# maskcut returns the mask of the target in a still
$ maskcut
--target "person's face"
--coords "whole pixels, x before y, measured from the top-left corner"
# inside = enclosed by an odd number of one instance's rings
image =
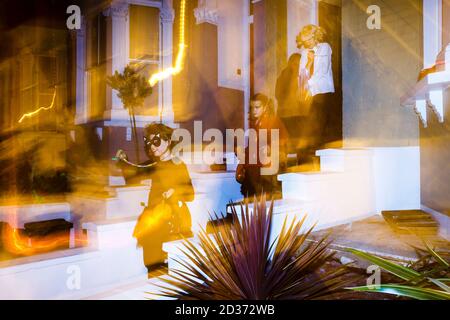
[[[311,49],[315,47],[317,43],[316,42],[313,34],[309,35],[304,35],[300,36],[300,40],[303,46],[307,49]],[[298,42],[297,43],[298,45]]]
[[[251,101],[250,105],[251,109],[251,114],[254,119],[260,119],[265,112],[266,107],[263,105],[262,101],[256,100],[255,101]]]
[[[146,150],[150,151],[151,155],[149,156],[154,156],[158,158],[165,154],[168,151],[169,147],[169,141],[162,139],[159,134],[152,134],[148,137],[144,137],[144,141],[146,145]]]

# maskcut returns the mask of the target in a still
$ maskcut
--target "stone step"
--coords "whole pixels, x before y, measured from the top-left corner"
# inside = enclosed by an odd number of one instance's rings
[[[439,231],[439,224],[432,216],[432,215],[420,210],[406,210],[402,211],[387,211],[381,212],[385,220],[394,231],[398,233],[403,233],[426,234],[428,235],[433,234],[437,234]]]

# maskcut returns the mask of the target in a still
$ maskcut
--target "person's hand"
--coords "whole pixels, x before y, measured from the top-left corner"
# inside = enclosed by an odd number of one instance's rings
[[[121,161],[127,161],[128,159],[127,154],[122,150],[118,150],[116,154],[116,158],[120,160]]]
[[[172,197],[175,191],[174,189],[169,189],[169,190],[163,193],[164,200],[165,198],[166,200]]]
[[[243,183],[245,179],[245,166],[242,164],[240,164],[237,166],[235,178],[238,183],[243,184]]]

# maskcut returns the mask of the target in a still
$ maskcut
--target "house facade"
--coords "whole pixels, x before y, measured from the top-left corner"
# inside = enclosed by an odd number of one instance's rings
[[[91,0],[78,3],[81,9],[81,27],[77,30],[67,30],[66,2],[50,10],[50,4],[37,19],[4,20],[0,69],[0,125],[2,129],[0,161],[7,163],[1,174],[2,204],[0,208],[0,220],[20,230],[28,222],[60,218],[74,223],[73,236],[80,232],[87,236],[87,244],[32,257],[0,261],[0,288],[16,288],[19,278],[24,288],[14,291],[15,298],[84,298],[111,287],[146,277],[142,263],[142,250],[137,249],[132,233],[137,218],[147,202],[151,181],[131,186],[126,184],[114,158],[120,148],[135,162],[134,148],[136,143],[142,145],[143,127],[154,122],[188,130],[194,136],[194,123],[201,121],[203,130],[249,129],[249,100],[254,94],[261,92],[276,100],[276,82],[292,54],[298,52],[295,39],[301,29],[308,24],[320,25],[326,30],[331,48],[336,102],[330,110],[326,148],[317,151],[321,170],[303,173],[295,167],[279,175],[284,197],[275,203],[275,236],[285,218],[309,212],[308,224],[318,222],[319,229],[350,223],[390,210],[424,210],[440,222],[440,235],[448,240],[450,235],[449,168],[450,146],[448,89],[450,85],[450,0],[371,1],[367,0],[146,0]],[[209,212],[224,212],[228,202],[241,200],[240,186],[235,179],[235,167],[228,163],[226,169],[216,170],[202,163],[187,166],[197,195],[189,205],[195,234],[208,223]],[[156,83],[142,107],[135,110],[138,139],[134,140],[130,115],[115,91],[107,84],[107,78],[130,64],[138,65],[145,78],[175,65],[183,34],[186,50],[180,72]],[[21,201],[21,186],[29,186],[29,178],[19,175],[26,170],[43,174],[71,172],[72,189],[54,192],[57,199],[33,196]],[[67,270],[73,265],[87,271],[82,290],[73,290],[66,286]],[[49,106],[39,114],[20,119],[41,106]],[[10,297],[12,290],[0,289],[0,297]],[[23,193],[40,195],[37,185]],[[379,19],[380,27],[370,27],[369,19]],[[107,267],[110,272],[99,275],[94,271]],[[293,138],[301,139],[300,132],[293,131]],[[27,161],[26,152],[33,154],[32,161]],[[186,5],[184,16],[181,3]],[[168,244],[166,250],[175,250]],[[298,157],[294,149],[291,156]]]

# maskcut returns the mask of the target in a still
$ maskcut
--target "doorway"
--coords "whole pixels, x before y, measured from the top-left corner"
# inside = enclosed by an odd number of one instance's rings
[[[319,2],[318,11],[319,25],[324,28],[327,34],[326,40],[330,45],[333,51],[332,62],[335,90],[335,96],[334,103],[330,107],[329,113],[327,115],[327,124],[324,135],[325,139],[324,144],[329,148],[342,148],[343,144],[343,105],[342,82],[342,22],[341,7],[322,1]]]

